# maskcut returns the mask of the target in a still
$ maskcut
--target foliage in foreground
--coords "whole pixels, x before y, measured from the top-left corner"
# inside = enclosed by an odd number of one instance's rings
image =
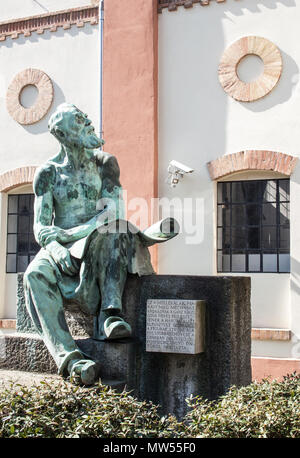
[[[222,438],[243,438],[247,437],[256,438],[300,438],[300,375],[293,374],[285,377],[282,382],[264,380],[260,383],[255,382],[243,388],[231,387],[228,393],[217,401],[206,402],[197,397],[187,402],[192,409],[187,416],[189,424],[189,431],[192,436]]]
[[[19,385],[14,385],[0,393],[0,437],[45,437],[49,438],[100,437],[110,438],[115,437],[125,438],[140,437],[174,437],[177,423],[175,417],[161,418],[157,411],[157,406],[149,402],[139,402],[126,391],[119,393],[100,384],[91,388],[75,386],[69,382],[62,381],[51,385],[45,382],[30,388]],[[181,434],[179,430],[176,438]]]
[[[216,401],[207,401],[198,397],[188,400],[191,410],[182,423],[171,416],[160,417],[158,407],[149,402],[138,401],[127,392],[118,393],[100,384],[91,388],[78,387],[63,381],[50,384],[43,382],[30,388],[17,384],[12,385],[9,389],[0,389],[0,437],[121,437],[125,438],[136,437],[223,437],[300,437],[300,375],[293,374],[284,378],[282,382],[265,380],[260,383],[253,383],[249,386],[240,388],[232,387],[227,394]]]

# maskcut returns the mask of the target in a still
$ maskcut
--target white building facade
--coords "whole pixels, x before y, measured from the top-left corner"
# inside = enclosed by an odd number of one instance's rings
[[[253,377],[258,379],[266,375],[279,376],[300,369],[300,219],[298,212],[300,205],[300,89],[299,74],[300,60],[299,33],[300,7],[295,0],[254,0],[200,1],[128,0],[121,9],[119,0],[104,0],[103,45],[97,1],[79,0],[11,0],[0,5],[0,121],[1,259],[6,260],[0,264],[0,320],[5,327],[16,317],[16,273],[23,270],[34,254],[34,241],[31,248],[31,214],[23,219],[22,208],[33,204],[30,197],[11,197],[32,194],[32,179],[35,168],[57,151],[57,142],[48,134],[47,123],[50,115],[59,104],[65,101],[75,104],[89,115],[99,133],[103,130],[107,151],[117,156],[121,167],[121,182],[131,196],[159,199],[161,212],[174,214],[181,221],[182,233],[152,254],[158,273],[190,275],[246,275],[251,277]],[[167,181],[169,164],[173,159],[194,169],[173,188]],[[34,107],[43,117],[22,118],[22,107]],[[41,94],[45,88],[45,96],[37,108],[37,91]],[[12,98],[16,92],[19,97],[21,112]],[[32,75],[28,68],[39,72]]]
[[[159,264],[161,273],[205,275],[250,275],[252,284],[252,324],[253,328],[252,353],[261,369],[259,373],[266,374],[285,360],[287,365],[298,367],[300,356],[300,322],[299,269],[300,247],[299,243],[300,169],[296,159],[300,153],[300,86],[299,79],[300,49],[297,44],[299,35],[300,5],[293,1],[270,2],[247,0],[237,2],[229,1],[220,3],[212,1],[204,8],[198,3],[189,9],[179,5],[175,11],[163,7],[159,19],[159,195],[171,199],[175,197],[200,199],[198,222],[204,225],[199,233],[200,243],[186,243],[187,237],[184,233],[167,245],[160,247]],[[247,102],[236,100],[226,92],[220,83],[218,71],[223,54],[232,44],[248,36],[262,37],[275,45],[280,52],[282,60],[282,71],[278,83],[265,97]],[[188,175],[173,189],[165,181],[167,166],[173,158],[195,169],[192,175]],[[239,77],[244,82],[255,81],[264,70],[263,61],[249,57],[236,66]],[[232,182],[231,196],[218,196],[223,181]],[[245,156],[253,156],[252,164],[245,164]],[[290,193],[283,198],[283,189],[290,186]],[[244,163],[237,163],[242,155]],[[264,186],[259,195],[258,186]],[[218,161],[207,167],[210,161]],[[230,165],[225,160],[227,155]],[[219,170],[211,170],[218,166]]]
[[[31,235],[25,235],[28,231],[32,232],[32,218],[21,213],[23,204],[28,212],[32,210],[32,203],[25,197],[18,202],[18,198],[10,199],[10,195],[32,194],[32,179],[35,168],[57,152],[59,146],[53,137],[49,134],[47,124],[50,115],[60,103],[67,102],[73,103],[89,114],[95,122],[95,129],[99,132],[100,128],[99,97],[100,85],[98,8],[88,5],[89,1],[71,0],[34,2],[30,0],[22,1],[13,0],[9,2],[2,2],[0,8],[1,33],[0,50],[0,95],[1,99],[0,112],[1,131],[0,154],[0,173],[2,177],[1,208],[1,258],[7,260],[0,265],[0,317],[10,319],[16,317],[16,304],[17,272],[23,272],[37,248]],[[27,111],[33,106],[33,118],[25,120],[18,118],[20,111]],[[38,88],[43,82],[43,78],[48,78],[48,86]],[[12,203],[8,209],[9,198]],[[39,115],[40,108],[44,117]],[[44,113],[42,106],[46,103]],[[12,97],[11,109],[9,104]]]

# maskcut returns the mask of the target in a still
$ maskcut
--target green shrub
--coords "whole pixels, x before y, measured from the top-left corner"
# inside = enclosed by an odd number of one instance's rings
[[[216,401],[205,401],[199,397],[187,401],[192,409],[187,416],[190,434],[194,437],[227,438],[243,438],[247,437],[256,438],[300,438],[300,375],[293,374],[285,377],[282,382],[265,380],[260,383],[253,383],[245,387],[240,388],[232,387],[227,394]]]
[[[12,385],[10,389],[0,390],[0,438],[9,437],[45,437],[49,438],[74,437],[117,437],[121,438],[142,437],[179,437],[182,426],[174,417],[160,417],[157,411],[157,407],[150,402],[139,402],[127,392],[118,393],[100,384],[91,388],[87,388],[76,386],[68,382],[62,381],[51,385],[44,382],[30,388],[19,385]]]
[[[100,384],[91,388],[79,387],[63,381],[50,384],[44,382],[30,388],[20,385],[12,385],[10,389],[0,389],[0,437],[104,437],[108,438],[155,437],[175,438],[180,437],[238,438],[251,437],[300,437],[300,375],[293,374],[284,378],[282,382],[264,380],[260,383],[253,383],[249,386],[240,388],[232,387],[227,394],[216,401],[207,401],[198,397],[187,400],[191,410],[182,423],[171,416],[160,417],[157,406],[149,402],[138,401],[127,392],[118,393]]]

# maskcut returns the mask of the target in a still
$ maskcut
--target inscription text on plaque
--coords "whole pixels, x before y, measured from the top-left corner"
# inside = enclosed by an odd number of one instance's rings
[[[146,352],[153,352],[196,354],[204,352],[205,326],[205,301],[201,300],[163,299],[148,299],[147,304],[146,335]]]

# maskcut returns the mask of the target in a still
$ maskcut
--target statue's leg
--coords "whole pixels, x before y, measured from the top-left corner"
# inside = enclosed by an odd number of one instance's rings
[[[129,241],[127,234],[119,233],[108,233],[99,235],[102,239],[101,244],[101,248],[99,251],[99,268],[98,275],[101,294],[101,308],[98,320],[98,334],[97,338],[102,339],[111,339],[129,337],[131,334],[131,328],[125,321],[118,316],[122,310],[122,297],[127,276],[128,267],[127,250]]]
[[[72,374],[80,376],[82,371],[81,381],[86,384],[93,383],[96,376],[96,364],[86,359],[74,341],[71,335],[66,322],[63,307],[63,301],[61,293],[57,285],[57,280],[54,269],[49,260],[37,256],[28,267],[24,275],[24,288],[26,304],[29,313],[38,333],[42,336],[44,342],[57,365],[59,374],[63,375]]]

